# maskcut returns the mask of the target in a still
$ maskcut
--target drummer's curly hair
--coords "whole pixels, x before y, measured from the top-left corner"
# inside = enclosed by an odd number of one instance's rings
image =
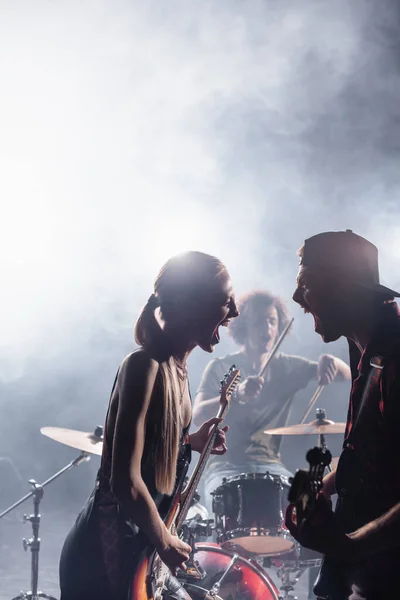
[[[278,313],[279,327],[279,335],[289,323],[289,315],[288,310],[283,300],[279,297],[273,295],[267,291],[257,290],[244,295],[239,299],[238,303],[239,317],[233,320],[229,326],[229,332],[231,336],[237,344],[241,345],[245,344],[247,324],[247,320],[250,314],[254,311],[258,311],[261,309],[267,309],[271,306],[275,307]]]

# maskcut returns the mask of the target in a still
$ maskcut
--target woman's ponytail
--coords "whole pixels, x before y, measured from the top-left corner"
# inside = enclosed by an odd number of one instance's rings
[[[170,357],[160,360],[160,374],[162,379],[163,397],[162,407],[158,414],[159,422],[159,434],[156,438],[154,447],[155,465],[155,482],[157,490],[164,494],[171,494],[174,488],[176,476],[176,466],[178,456],[181,424],[180,419],[179,391],[174,373],[174,360]],[[164,346],[164,340],[162,330],[155,316],[155,310],[160,306],[159,297],[155,294],[151,294],[136,323],[134,332],[136,343],[143,348],[150,348],[160,354]]]
[[[162,336],[162,332],[155,316],[155,311],[160,305],[157,295],[155,293],[151,294],[138,319],[135,326],[134,333],[135,340],[138,345],[142,347],[148,347],[158,340]]]

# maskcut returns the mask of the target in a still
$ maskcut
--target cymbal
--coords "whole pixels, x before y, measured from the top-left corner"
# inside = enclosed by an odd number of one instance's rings
[[[317,419],[308,423],[273,429],[265,430],[264,433],[272,435],[293,435],[336,434],[343,434],[345,431],[346,423],[336,423],[333,421],[325,419]]]
[[[102,452],[103,440],[102,436],[103,430],[101,427],[96,428],[95,432],[91,433],[56,427],[43,427],[40,430],[43,435],[56,441],[68,446],[90,454],[101,456]]]

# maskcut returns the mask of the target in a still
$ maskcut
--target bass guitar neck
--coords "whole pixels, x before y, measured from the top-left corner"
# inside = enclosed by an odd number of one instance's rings
[[[144,551],[144,557],[140,562],[133,579],[131,591],[131,600],[161,600],[171,573],[153,547],[149,545]],[[211,430],[205,447],[202,452],[186,488],[182,492],[182,484],[177,486],[177,491],[172,500],[170,510],[164,522],[168,530],[173,534],[179,534],[190,507],[213,447],[218,430],[218,426],[214,425]],[[220,406],[217,416],[223,419],[226,414],[231,396],[240,379],[240,371],[233,365],[221,381],[220,400]]]

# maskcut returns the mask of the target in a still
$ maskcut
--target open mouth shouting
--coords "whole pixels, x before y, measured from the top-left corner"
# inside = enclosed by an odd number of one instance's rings
[[[309,306],[302,303],[301,305],[303,309],[305,314],[311,314],[314,319],[314,329],[316,333],[322,333],[321,321],[320,320],[318,316],[313,312]]]
[[[230,322],[230,318],[225,318],[224,320],[220,322],[214,331],[212,337],[212,345],[218,344],[220,341],[220,336],[219,329],[221,326],[224,327],[228,327],[228,326]]]

